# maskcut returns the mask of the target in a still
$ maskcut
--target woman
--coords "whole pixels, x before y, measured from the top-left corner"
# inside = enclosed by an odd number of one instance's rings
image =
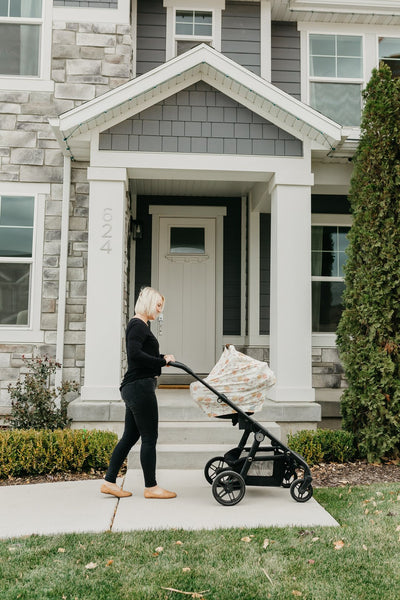
[[[121,394],[126,406],[125,427],[122,437],[114,449],[104,481],[101,487],[101,492],[121,498],[133,495],[121,489],[116,483],[118,473],[131,448],[141,438],[140,460],[143,471],[145,485],[144,498],[168,499],[176,497],[176,494],[158,486],[155,475],[156,465],[156,445],[158,434],[158,407],[155,392],[157,385],[157,378],[161,372],[161,368],[175,360],[174,355],[160,355],[158,341],[149,328],[148,321],[154,320],[162,311],[164,306],[164,297],[156,290],[150,287],[146,287],[141,290],[135,306],[135,314],[128,324],[126,331],[126,342],[128,366],[120,388]]]

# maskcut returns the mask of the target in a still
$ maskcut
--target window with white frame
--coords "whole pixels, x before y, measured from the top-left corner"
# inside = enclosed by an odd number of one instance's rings
[[[175,14],[175,33],[176,55],[180,55],[195,46],[201,43],[206,43],[211,44],[213,39],[213,12],[200,10],[180,10],[176,9]]]
[[[42,0],[0,0],[0,76],[40,77],[41,45],[43,22],[43,12]]]
[[[32,276],[32,269],[34,258],[34,230],[35,198],[31,196],[11,196],[1,195],[0,200],[0,327],[9,326],[30,327]]]
[[[312,225],[312,331],[316,333],[335,333],[343,309],[342,302],[342,297],[345,286],[344,279],[344,266],[346,259],[346,249],[348,245],[347,235],[350,229],[350,225],[324,224],[322,220],[313,222],[317,223]]]
[[[311,106],[343,126],[359,126],[361,117],[362,103],[363,71],[363,39],[362,35],[326,34],[313,33],[309,35],[309,102]]]
[[[400,38],[390,37],[379,37],[378,41],[379,45],[379,61],[382,61],[390,67],[392,71],[393,77],[400,77]]]

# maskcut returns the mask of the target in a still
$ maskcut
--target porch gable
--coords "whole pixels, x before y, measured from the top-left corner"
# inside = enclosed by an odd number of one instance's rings
[[[303,156],[303,142],[292,135],[229,97],[205,82],[200,81],[152,106],[99,134],[99,150],[153,152],[171,152],[283,156]]]

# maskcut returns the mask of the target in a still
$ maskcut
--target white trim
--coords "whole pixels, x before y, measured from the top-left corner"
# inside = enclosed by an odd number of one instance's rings
[[[59,283],[57,324],[56,345],[56,360],[61,364],[61,368],[57,370],[55,375],[56,387],[60,386],[62,382],[63,372],[64,350],[65,324],[66,304],[67,282],[68,241],[69,233],[69,213],[70,197],[71,175],[71,159],[64,156],[63,186],[61,229],[60,251],[59,264]]]
[[[312,333],[312,348],[327,347],[336,347],[337,343],[337,337],[335,333]]]
[[[0,75],[0,90],[31,91],[43,91],[50,92],[54,91],[54,82],[50,78],[51,61],[52,25],[52,0],[43,0],[42,17],[38,19],[15,18],[16,23],[25,23],[39,24],[41,27],[41,32],[39,50],[40,55],[39,68],[39,74],[37,77],[13,76]],[[13,17],[1,19],[2,22],[14,22]]]
[[[0,183],[0,194],[12,196],[34,196],[34,217],[33,238],[32,257],[31,261],[32,267],[31,274],[29,308],[30,313],[29,324],[27,327],[22,326],[0,326],[0,341],[3,343],[42,343],[44,340],[44,333],[40,328],[42,287],[43,253],[44,229],[45,205],[46,195],[50,194],[50,184],[18,183]]]
[[[357,12],[360,13],[391,15],[400,14],[398,0],[373,0],[291,0],[290,7],[291,11],[318,12],[351,13]]]
[[[59,21],[81,23],[85,22],[94,23],[130,24],[130,16],[131,0],[118,0],[118,9],[106,8],[93,8],[77,7],[73,6],[67,7],[53,6],[53,21]]]
[[[241,253],[241,300],[240,323],[240,328],[241,338],[245,339],[246,331],[246,317],[247,275],[247,197],[243,195],[241,202]]]
[[[261,0],[260,5],[260,72],[261,76],[268,81],[271,81],[271,71],[272,67],[271,48],[271,0]]]
[[[331,225],[338,226],[345,226],[352,227],[353,218],[351,214],[331,214],[317,213],[313,213],[311,219],[312,217],[312,226],[320,225],[322,226],[326,225],[327,226]]]

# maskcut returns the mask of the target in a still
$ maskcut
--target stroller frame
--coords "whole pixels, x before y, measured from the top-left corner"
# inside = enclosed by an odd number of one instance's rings
[[[207,462],[204,471],[206,479],[212,486],[212,492],[215,499],[224,506],[231,506],[240,502],[245,495],[246,485],[253,486],[279,487],[290,488],[290,493],[293,499],[298,502],[306,502],[313,496],[312,479],[310,469],[303,457],[286,446],[251,416],[252,413],[245,412],[225,395],[220,393],[196,374],[185,364],[178,362],[169,362],[171,366],[181,369],[201,383],[217,396],[218,402],[224,403],[233,409],[234,413],[215,418],[231,418],[233,426],[239,425],[243,433],[238,445],[230,450],[222,456],[214,457]],[[272,463],[272,474],[267,475],[263,474],[257,475],[251,474],[251,467],[257,463]],[[298,477],[297,470],[303,470],[303,478]],[[254,437],[251,445],[247,445],[252,433]],[[269,440],[270,445],[262,445],[265,439]]]

